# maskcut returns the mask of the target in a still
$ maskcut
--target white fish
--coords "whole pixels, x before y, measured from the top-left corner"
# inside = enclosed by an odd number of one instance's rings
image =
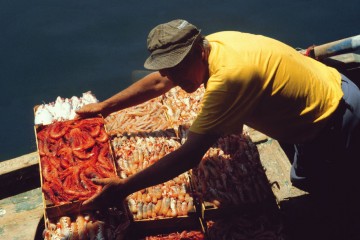
[[[64,98],[58,96],[55,101],[45,104],[40,105],[37,109],[35,113],[35,119],[34,121],[36,125],[41,124],[45,124],[43,125],[54,123],[52,122],[58,121],[71,120],[75,118],[76,114],[76,110],[87,104],[92,103],[98,102],[95,96],[89,91],[82,94],[81,98],[74,96],[70,98],[72,99]]]
[[[95,96],[90,92],[92,91],[87,91],[89,92],[83,93],[82,98],[83,102],[85,102],[85,104],[98,102],[98,101]]]
[[[44,105],[41,105],[37,110],[35,114],[35,124],[48,124],[52,123],[53,119],[53,116],[47,108],[46,109]]]

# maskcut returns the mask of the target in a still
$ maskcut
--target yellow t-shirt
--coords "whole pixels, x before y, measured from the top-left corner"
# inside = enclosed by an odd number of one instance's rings
[[[209,57],[209,66],[210,76],[206,85],[206,91],[204,96],[202,109],[190,130],[197,133],[220,134],[220,135],[241,132],[243,123],[276,139],[287,142],[298,143],[311,139],[324,127],[327,118],[335,111],[343,94],[341,88],[341,77],[338,71],[319,62],[303,55],[291,47],[276,40],[259,35],[230,31],[214,33],[206,37],[212,47]]]

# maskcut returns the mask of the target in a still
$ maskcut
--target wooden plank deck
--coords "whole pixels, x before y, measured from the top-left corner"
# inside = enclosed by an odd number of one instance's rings
[[[33,240],[37,229],[38,224],[43,215],[43,206],[41,192],[40,187],[11,197],[0,200],[0,239],[27,240]]]
[[[0,239],[17,239],[21,240],[34,239],[35,234],[39,223],[43,215],[43,205],[39,180],[38,159],[37,151],[23,156],[0,163],[0,181],[5,184],[0,185]],[[256,144],[259,151],[261,161],[265,169],[270,182],[277,182],[273,186],[273,190],[279,205],[290,198],[295,198],[298,196],[306,195],[306,193],[292,186],[289,177],[290,163],[285,153],[278,142],[250,128],[246,128],[245,131],[249,132],[252,141]]]
[[[286,154],[279,143],[279,142],[259,132],[245,126],[244,130],[249,133],[251,139],[256,145],[259,152],[261,162],[265,169],[266,174],[270,182],[273,183],[273,190],[274,194],[279,202],[283,201],[291,197],[295,197],[300,196],[307,194],[307,193],[297,188],[293,187],[290,181],[290,169],[291,165],[289,160]]]
[[[16,195],[23,192],[36,188],[40,186],[39,170],[38,163],[38,152],[34,152],[6,161],[0,162],[0,199],[1,199]]]
[[[35,233],[39,222],[43,215],[43,207],[42,196],[40,187],[38,163],[38,155],[36,151],[16,158],[1,162],[0,163],[0,239],[26,240],[34,239]]]

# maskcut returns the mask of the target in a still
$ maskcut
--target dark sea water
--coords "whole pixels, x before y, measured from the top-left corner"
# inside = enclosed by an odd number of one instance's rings
[[[186,19],[201,28],[204,34],[225,30],[236,30],[270,36],[296,47],[305,48],[313,44],[321,44],[360,34],[359,26],[360,20],[360,4],[358,0],[341,1],[337,0],[303,0],[299,1],[279,0],[268,1],[254,0],[243,1],[229,0],[218,1],[208,0],[171,0],[137,1],[53,0],[30,1],[20,0],[1,0],[0,5],[0,106],[1,110],[0,127],[0,161],[16,157],[36,151],[33,108],[36,105],[54,101],[58,95],[63,97],[80,96],[84,92],[91,90],[99,100],[104,100],[127,86],[133,81],[133,71],[142,70],[144,61],[147,56],[146,39],[148,33],[155,25],[177,18]]]

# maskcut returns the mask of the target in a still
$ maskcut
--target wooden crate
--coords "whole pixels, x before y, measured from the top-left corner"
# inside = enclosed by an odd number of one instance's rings
[[[128,212],[124,204],[123,206],[118,209],[89,210],[50,218],[45,217],[44,230],[45,239],[56,239],[53,237],[61,235],[67,239],[67,234],[72,237],[68,239],[94,239],[95,235],[99,239],[123,239],[129,230],[130,220]]]
[[[194,215],[190,217],[181,217],[156,220],[152,223],[148,221],[146,224],[144,220],[144,222],[140,224],[135,222],[131,224],[129,231],[129,239],[135,240],[144,239],[149,236],[162,236],[167,235],[173,233],[185,231],[200,231],[206,236],[206,230],[204,223],[202,219]]]
[[[59,205],[54,205],[51,200],[47,199],[44,193],[42,191],[42,195],[44,207],[44,217],[49,218],[54,218],[68,214],[72,214],[81,212],[82,211],[89,210],[90,208],[88,207],[86,208],[82,206],[82,201],[74,201]],[[44,180],[42,174],[41,157],[39,151],[39,144],[37,136],[38,131],[44,127],[46,126],[40,125],[35,125],[34,128],[37,148],[38,154],[40,179],[41,187],[42,189]],[[114,175],[117,175],[116,168],[113,151],[110,144],[110,135],[109,138],[105,144],[107,144],[109,149],[109,153],[114,170]],[[107,131],[104,124],[105,132],[107,132]],[[34,111],[36,108],[35,106]]]
[[[218,207],[214,204],[209,202],[202,202],[200,205],[201,218],[206,221],[220,219],[229,216],[239,215],[256,214],[266,213],[276,211],[274,212],[278,211],[278,207],[275,198],[270,198],[260,203],[246,204],[234,206]]]

